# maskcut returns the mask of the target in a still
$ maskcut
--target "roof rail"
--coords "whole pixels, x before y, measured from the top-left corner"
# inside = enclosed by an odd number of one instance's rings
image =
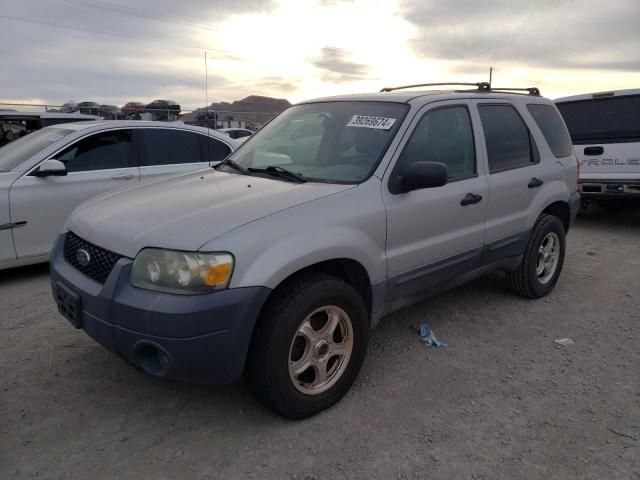
[[[490,87],[489,90],[493,92],[504,92],[508,93],[511,92],[528,92],[528,95],[541,96],[539,88],[535,87],[523,88],[498,87]]]
[[[502,92],[506,93],[513,92],[527,92],[528,95],[536,96],[540,96],[540,91],[537,87],[521,88],[499,87],[493,87],[487,82],[468,83],[446,82],[440,83],[432,83],[416,84],[393,87],[386,87],[380,90],[380,92],[393,92],[391,91],[420,87],[443,86],[472,86],[477,87],[477,92]]]
[[[380,92],[389,92],[397,90],[413,88],[417,87],[444,86],[475,86],[479,90],[486,91],[490,90],[490,85],[488,82],[466,83],[446,82],[441,83],[429,83],[419,84],[407,85],[396,87],[386,87],[380,90]]]

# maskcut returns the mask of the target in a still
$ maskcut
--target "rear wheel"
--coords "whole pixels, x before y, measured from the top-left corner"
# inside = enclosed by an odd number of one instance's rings
[[[566,243],[564,226],[557,217],[545,214],[539,218],[532,231],[520,266],[514,271],[508,274],[508,281],[510,289],[519,295],[529,298],[539,298],[546,295],[553,290],[561,272],[564,260]]]
[[[368,337],[368,314],[362,298],[351,286],[339,278],[321,273],[310,273],[293,279],[280,287],[269,301],[253,336],[245,376],[248,385],[259,401],[287,418],[296,419],[306,418],[335,404],[348,390],[357,376],[365,356]]]

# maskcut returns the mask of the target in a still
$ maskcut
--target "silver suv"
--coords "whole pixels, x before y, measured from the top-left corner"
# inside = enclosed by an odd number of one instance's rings
[[[72,324],[150,375],[186,381],[224,383],[244,378],[259,400],[286,417],[298,419],[312,415],[336,403],[352,385],[364,360],[369,331],[388,313],[495,270],[505,271],[510,289],[530,299],[547,295],[558,281],[565,254],[565,236],[578,210],[577,167],[568,132],[554,104],[532,89],[516,95],[483,83],[455,91],[417,91],[405,88],[387,89],[380,93],[325,98],[296,104],[278,116],[217,167],[98,197],[77,208],[57,241],[51,257],[52,289],[60,311]]]

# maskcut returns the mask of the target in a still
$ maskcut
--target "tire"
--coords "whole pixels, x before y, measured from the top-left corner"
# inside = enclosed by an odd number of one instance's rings
[[[369,320],[367,310],[361,297],[355,289],[338,277],[322,273],[310,273],[295,277],[278,288],[267,302],[253,334],[245,372],[245,381],[256,398],[267,407],[289,419],[302,419],[313,415],[337,403],[353,384],[361,368],[366,352],[369,330]],[[292,371],[294,367],[302,369],[309,361],[316,362],[296,376]],[[329,318],[334,319],[335,329],[333,334],[329,333]],[[325,371],[326,377],[324,384],[317,375],[320,370]],[[351,352],[341,356],[338,352]],[[299,331],[304,324],[304,334]]]
[[[540,298],[551,292],[557,283],[564,261],[566,245],[564,226],[558,217],[543,214],[538,219],[530,235],[521,264],[515,271],[508,273],[507,278],[509,288],[515,293],[527,298]],[[553,271],[549,269],[541,273],[539,267],[541,267],[539,262],[543,245],[549,247],[550,238],[557,243],[557,259]],[[548,265],[544,260],[543,264]]]

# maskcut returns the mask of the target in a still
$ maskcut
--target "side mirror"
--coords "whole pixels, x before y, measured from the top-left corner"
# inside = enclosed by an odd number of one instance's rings
[[[440,187],[447,183],[448,175],[448,170],[445,164],[438,162],[430,162],[426,161],[412,163],[407,169],[402,181],[402,186],[404,192],[426,188]]]
[[[33,173],[33,175],[38,177],[59,176],[67,176],[67,171],[66,167],[64,163],[58,160],[53,159],[49,159],[42,162],[38,168]]]

